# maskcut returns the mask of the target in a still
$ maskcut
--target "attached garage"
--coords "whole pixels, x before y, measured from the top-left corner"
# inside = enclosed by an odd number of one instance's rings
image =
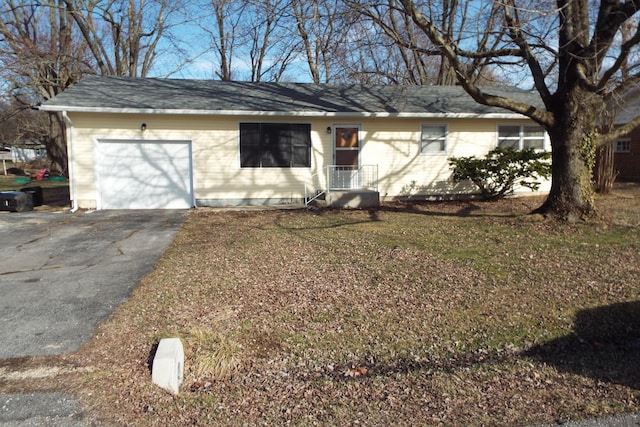
[[[98,139],[95,146],[95,161],[97,196],[97,209],[180,209],[194,207],[191,141],[181,140],[176,141],[156,140],[132,140]]]

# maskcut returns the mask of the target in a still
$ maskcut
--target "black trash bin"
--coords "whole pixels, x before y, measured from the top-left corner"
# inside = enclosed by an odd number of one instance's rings
[[[19,212],[33,211],[33,203],[31,194],[26,193],[17,191],[5,191],[0,193],[0,210],[4,211]]]
[[[33,204],[33,207],[42,206],[44,201],[43,198],[43,192],[42,187],[38,186],[34,186],[32,187],[28,187],[20,189],[19,191],[26,193],[31,195]]]

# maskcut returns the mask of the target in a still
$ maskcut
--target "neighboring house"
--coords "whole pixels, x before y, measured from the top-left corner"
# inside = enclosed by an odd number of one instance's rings
[[[30,162],[36,160],[42,160],[46,159],[46,149],[45,145],[37,141],[32,141],[24,141],[18,144],[11,146],[11,153],[13,162]]]
[[[640,127],[638,127],[624,137],[617,140],[614,144],[614,167],[618,175],[618,179],[625,180],[640,180]],[[640,115],[640,88],[636,87],[625,94],[620,104],[612,109],[616,114],[614,122],[615,126],[623,125]]]
[[[2,161],[2,167],[3,165],[2,171],[4,175],[7,175],[7,170],[6,161],[12,161],[11,151],[9,147],[2,143],[0,143],[0,158]]]
[[[617,179],[629,181],[640,181],[640,128],[636,128],[624,137],[617,140],[614,146],[614,167],[617,173]]]
[[[180,80],[91,76],[42,105],[41,110],[61,112],[68,118],[68,146],[72,200],[76,208],[182,208],[208,206],[290,203],[302,202],[318,194],[340,204],[345,191],[368,190],[383,200],[451,197],[475,191],[470,185],[453,183],[447,159],[451,156],[482,156],[497,145],[549,149],[548,138],[541,128],[526,117],[504,110],[477,104],[460,87],[328,85]],[[538,96],[515,88],[495,87],[487,91],[537,103]]]
[[[0,158],[4,161],[8,160],[12,161],[11,149],[10,146],[0,143]]]

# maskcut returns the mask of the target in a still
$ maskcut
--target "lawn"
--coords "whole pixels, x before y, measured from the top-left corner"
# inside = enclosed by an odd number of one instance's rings
[[[487,202],[396,204],[369,211],[246,211],[194,210],[154,271],[143,280],[133,294],[97,332],[93,340],[76,354],[54,358],[30,358],[14,361],[14,370],[46,366],[59,368],[61,374],[52,378],[0,383],[0,390],[55,389],[72,390],[100,422],[107,425],[355,425],[528,425],[640,410],[640,184],[619,185],[611,196],[600,197],[601,221],[557,225],[525,214],[542,201],[534,197]],[[182,337],[186,347],[185,378],[180,395],[175,397],[151,385],[149,367],[154,347],[162,337]]]

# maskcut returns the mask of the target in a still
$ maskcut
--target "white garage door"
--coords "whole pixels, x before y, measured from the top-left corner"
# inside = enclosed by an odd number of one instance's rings
[[[98,202],[98,209],[172,209],[189,208],[193,206],[191,145],[189,141],[98,140],[96,147],[96,163]]]

